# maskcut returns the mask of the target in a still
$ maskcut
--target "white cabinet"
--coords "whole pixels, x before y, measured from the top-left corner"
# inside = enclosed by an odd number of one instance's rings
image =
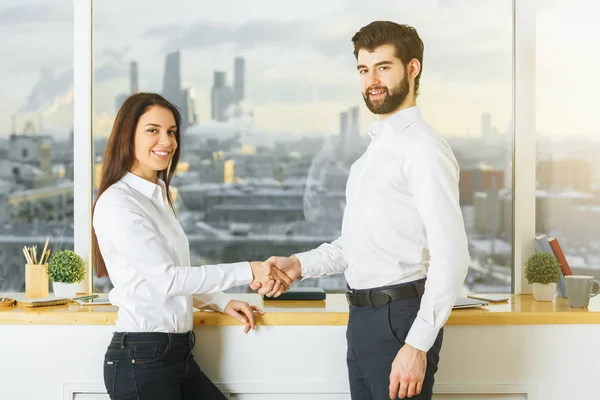
[[[281,394],[237,394],[231,395],[231,400],[350,400],[350,394],[305,394],[307,393],[299,394]]]
[[[78,393],[74,395],[73,400],[110,400],[108,394],[92,393]]]
[[[253,394],[228,394],[230,400],[350,400],[350,394],[284,394]],[[527,395],[509,394],[439,394],[433,396],[433,400],[527,400]],[[74,396],[73,400],[109,400],[109,396],[106,394],[91,393],[87,394],[83,393],[79,393]]]
[[[525,394],[440,394],[433,396],[433,400],[527,400],[528,396]]]

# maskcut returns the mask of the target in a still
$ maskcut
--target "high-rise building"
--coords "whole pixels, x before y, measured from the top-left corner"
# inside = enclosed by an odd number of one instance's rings
[[[348,112],[341,112],[340,115],[340,144],[344,149],[345,147],[348,139],[349,127],[348,121],[349,119]]]
[[[360,139],[359,113],[359,107],[353,107],[349,109],[350,122],[349,131],[349,139],[351,143],[357,144]]]
[[[591,166],[589,162],[583,159],[565,159],[563,160],[545,160],[538,162],[536,170],[538,185],[538,189],[549,191],[574,191],[587,193],[591,192]]]
[[[196,113],[195,96],[193,89],[189,88],[183,90],[183,94],[184,100],[183,107],[181,111],[182,117],[182,121],[183,129],[194,125],[198,123],[198,118]],[[184,115],[186,116],[186,119],[183,119]]]
[[[195,106],[191,89],[182,89],[181,76],[181,64],[180,51],[170,53],[166,55],[163,85],[163,96],[169,101],[175,105],[180,112],[181,116],[181,134],[183,135],[187,127],[193,125],[197,122],[197,118],[195,110]]]
[[[213,85],[211,91],[211,118],[216,121],[226,121],[226,111],[229,105],[231,90],[226,85],[226,74],[222,71],[214,71],[213,80]]]
[[[137,62],[133,61],[130,64],[130,94],[133,94],[138,93],[139,89],[138,82],[138,66]]]
[[[181,110],[182,102],[183,98],[181,88],[181,76],[180,55],[180,51],[170,53],[166,55],[163,83],[163,96],[169,101],[175,105]]]
[[[345,159],[353,159],[356,153],[360,148],[360,137],[359,114],[359,107],[352,107],[345,111],[340,113],[340,148]]]
[[[475,194],[479,192],[497,192],[504,189],[504,179],[505,171],[494,169],[483,169],[477,168],[475,169],[466,169],[460,171],[459,186],[460,205],[468,205],[473,204]]]
[[[234,61],[234,89],[233,87],[234,95],[234,101],[239,102],[244,100],[245,80],[245,62],[244,58],[240,57],[236,57]]]
[[[51,173],[52,167],[52,151],[53,137],[34,133],[32,134],[12,134],[8,142],[8,161],[12,162],[9,171],[5,171],[5,176],[8,175],[17,183],[21,183],[30,188],[49,186],[56,184],[56,177]]]

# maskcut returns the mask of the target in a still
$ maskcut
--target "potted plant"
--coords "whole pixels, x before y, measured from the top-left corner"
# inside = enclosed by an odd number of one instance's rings
[[[77,289],[77,283],[81,282],[85,275],[85,263],[81,257],[71,250],[61,250],[53,255],[49,261],[48,268],[48,274],[50,279],[53,283],[53,292],[58,297],[64,297],[71,298],[75,297]]]
[[[556,285],[560,279],[561,271],[561,266],[555,256],[549,253],[537,253],[530,256],[525,265],[525,277],[529,284],[533,284],[533,296],[536,301],[552,301],[556,290]]]

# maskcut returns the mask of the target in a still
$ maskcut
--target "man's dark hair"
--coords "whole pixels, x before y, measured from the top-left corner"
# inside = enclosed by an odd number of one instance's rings
[[[359,50],[364,49],[368,51],[372,51],[379,46],[386,44],[390,44],[395,47],[396,57],[398,57],[406,68],[408,64],[413,58],[418,60],[421,65],[421,69],[415,80],[415,94],[418,94],[420,76],[422,71],[423,59],[424,45],[415,28],[404,24],[400,24],[390,21],[373,21],[359,30],[352,38],[354,46],[354,54],[357,59]]]

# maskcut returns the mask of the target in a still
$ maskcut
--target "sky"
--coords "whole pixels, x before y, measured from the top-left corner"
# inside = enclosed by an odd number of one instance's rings
[[[153,3],[152,8],[143,0],[103,0],[94,3],[93,59],[94,67],[94,129],[97,136],[108,134],[115,114],[115,96],[128,91],[128,64],[134,60],[138,62],[140,90],[161,92],[166,53],[177,50],[181,52],[183,85],[194,89],[200,124],[210,120],[210,90],[214,70],[226,71],[228,84],[233,84],[233,59],[240,55],[246,59],[246,108],[253,111],[255,127],[268,132],[314,132],[337,133],[339,129],[339,113],[355,105],[361,106],[361,123],[363,131],[375,117],[366,110],[360,93],[350,37],[362,26],[375,19],[389,19],[415,26],[426,45],[419,101],[424,119],[447,136],[478,136],[481,131],[481,113],[491,113],[493,127],[505,133],[511,121],[512,0],[485,2],[474,0],[370,1],[342,0],[287,2],[272,0],[173,1]],[[3,0],[0,7],[0,54],[9,55],[0,59],[0,138],[11,133],[12,116],[16,115],[18,131],[29,118],[37,125],[41,115],[43,131],[65,135],[72,127],[73,2],[64,0]],[[591,51],[600,36],[600,27],[593,26],[593,13],[583,12],[583,6],[592,6],[592,0],[550,0],[538,3],[537,40],[537,130],[554,135],[599,133],[600,129],[594,106],[599,77],[592,72],[600,66],[600,57]]]

